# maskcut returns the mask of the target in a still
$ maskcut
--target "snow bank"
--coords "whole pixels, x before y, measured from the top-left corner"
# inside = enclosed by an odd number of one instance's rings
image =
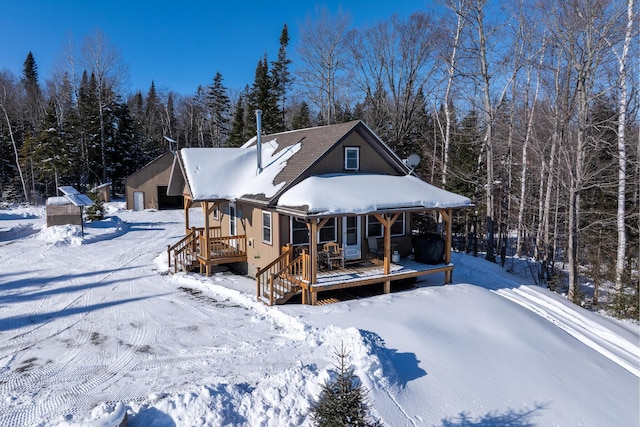
[[[77,246],[82,245],[83,241],[81,227],[73,225],[61,225],[57,226],[52,226],[42,229],[36,238],[57,246]]]

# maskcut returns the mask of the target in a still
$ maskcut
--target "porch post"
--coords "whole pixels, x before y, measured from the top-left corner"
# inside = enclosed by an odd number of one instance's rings
[[[384,275],[387,276],[390,274],[391,252],[391,240],[390,231],[391,227],[399,217],[401,213],[395,213],[392,217],[387,214],[382,214],[384,215],[376,214],[374,215],[383,226],[384,234]],[[391,285],[390,280],[385,280],[384,285],[384,293],[391,293]]]
[[[185,196],[184,199],[184,203],[185,223],[185,234],[186,236],[189,232],[190,226],[189,210],[192,204],[192,200],[189,198]]]
[[[210,254],[209,241],[209,214],[208,216],[209,208],[209,203],[206,201],[202,201],[202,206],[204,213],[205,218],[204,219],[204,251],[203,251],[206,262],[206,275],[209,276],[210,274],[210,269],[209,258]]]
[[[317,281],[317,248],[316,237],[318,228],[317,225],[317,219],[313,218],[311,221],[309,240],[310,246],[309,250],[310,260],[310,288],[311,290]],[[310,301],[311,305],[315,305],[317,301],[317,296],[315,291],[310,291]]]
[[[450,265],[451,261],[452,233],[452,209],[448,209],[439,211],[444,221],[445,241],[445,263]],[[452,270],[446,270],[445,273],[445,284],[452,283]]]

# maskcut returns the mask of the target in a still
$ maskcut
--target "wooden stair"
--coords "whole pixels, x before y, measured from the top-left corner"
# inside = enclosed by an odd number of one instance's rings
[[[286,303],[290,298],[299,293],[302,289],[301,285],[304,275],[302,266],[305,261],[303,257],[299,256],[294,258],[294,248],[290,244],[284,247],[280,256],[264,268],[258,270],[256,277],[257,298],[269,305],[278,305]]]

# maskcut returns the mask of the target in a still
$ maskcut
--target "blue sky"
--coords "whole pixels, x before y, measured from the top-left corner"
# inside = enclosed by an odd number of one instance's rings
[[[120,49],[124,61],[129,67],[129,84],[124,88],[130,92],[141,90],[146,93],[153,79],[158,89],[169,89],[184,95],[195,94],[198,85],[209,85],[218,70],[222,73],[225,86],[234,91],[252,83],[257,62],[266,53],[270,62],[276,58],[282,26],[287,23],[291,39],[288,51],[290,57],[295,60],[295,48],[299,28],[307,15],[313,14],[317,6],[327,8],[332,14],[341,9],[351,14],[352,26],[358,27],[388,18],[394,13],[407,16],[416,11],[434,9],[430,0],[401,0],[397,1],[377,0],[309,1],[303,0],[267,1],[214,1],[122,0],[82,1],[60,0],[53,1],[5,0],[2,6],[3,19],[0,27],[0,70],[8,70],[18,77],[22,74],[23,63],[29,51],[33,52],[38,68],[41,83],[51,76],[52,66],[63,57],[63,48],[71,42],[78,49],[85,37],[94,33],[97,28],[107,36],[111,44]]]

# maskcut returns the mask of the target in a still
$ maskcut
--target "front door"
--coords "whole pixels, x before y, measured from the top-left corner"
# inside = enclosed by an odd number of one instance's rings
[[[140,211],[144,210],[144,194],[145,193],[137,191],[133,193],[134,205],[134,210],[136,211]]]
[[[342,228],[342,239],[345,256],[345,260],[359,259],[362,257],[361,252],[361,222],[359,217],[353,216],[343,217]]]

